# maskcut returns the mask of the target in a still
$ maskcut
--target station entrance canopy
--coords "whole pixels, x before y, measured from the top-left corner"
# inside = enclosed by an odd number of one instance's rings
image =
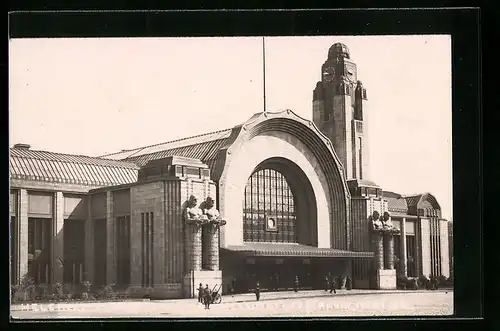
[[[287,257],[323,257],[354,258],[370,258],[374,256],[372,252],[359,252],[335,249],[327,248],[320,248],[312,246],[290,243],[257,243],[254,242],[250,243],[244,243],[243,245],[233,246],[229,246],[221,249],[225,250],[229,252],[241,254],[245,256],[251,256],[274,257],[278,256]]]

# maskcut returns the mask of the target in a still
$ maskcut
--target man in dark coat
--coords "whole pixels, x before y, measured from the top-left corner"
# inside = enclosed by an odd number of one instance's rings
[[[336,294],[336,277],[334,276],[331,277],[330,286],[330,293],[332,293],[332,292]]]
[[[204,294],[204,289],[202,285],[202,283],[200,283],[198,289],[198,301],[199,303],[203,303],[204,301],[203,302]]]
[[[298,292],[299,286],[299,281],[298,276],[296,276],[294,282],[294,292]]]
[[[236,277],[233,277],[231,284],[232,288],[231,290],[234,295],[236,291]]]
[[[436,290],[437,288],[437,277],[436,277],[432,275],[430,276],[431,290]]]
[[[325,281],[324,279],[325,287],[325,292],[329,290],[330,288],[330,282],[327,275],[326,277],[325,275]]]
[[[205,309],[211,309],[209,308],[211,301],[211,292],[208,286],[208,284],[206,284],[206,286],[204,290],[204,297]]]
[[[256,300],[259,301],[260,299],[260,285],[258,281],[256,283],[255,293],[256,295]]]

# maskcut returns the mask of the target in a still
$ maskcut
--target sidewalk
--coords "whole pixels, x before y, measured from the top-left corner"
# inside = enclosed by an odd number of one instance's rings
[[[105,302],[72,302],[29,304],[16,304],[11,306],[11,311],[35,311],[39,312],[54,311],[88,311],[104,309],[107,311],[120,311],[128,308],[135,309],[144,309],[146,305],[148,309],[154,310],[158,308],[165,309],[165,306],[177,304],[176,308],[180,308],[193,305],[197,305],[197,298],[189,298],[187,299],[149,300],[144,300]],[[302,298],[325,297],[379,294],[404,293],[429,292],[425,290],[364,290],[356,289],[348,291],[343,289],[334,294],[323,290],[314,290],[294,292],[293,291],[271,292],[261,292],[260,301],[284,300]],[[222,300],[221,305],[233,303],[252,302],[256,301],[255,294],[250,293],[232,295],[228,294],[222,296]],[[440,291],[453,291],[451,290],[437,290]],[[183,306],[178,305],[182,302]]]
[[[349,290],[342,289],[336,290],[336,294],[321,290],[311,290],[295,292],[291,291],[269,292],[261,292],[260,301],[282,300],[302,298],[322,297],[343,296],[359,295],[380,294],[403,293],[428,292],[425,290],[369,290],[357,289]],[[228,303],[234,303],[256,301],[256,297],[254,293],[246,293],[244,294],[237,294],[233,295],[229,294],[223,295],[221,304]],[[179,303],[197,299],[189,299],[158,300],[152,300],[152,302],[174,302]],[[437,290],[441,292],[445,290]]]
[[[296,292],[292,291],[270,292],[261,292],[260,301],[273,300],[281,300],[301,298],[316,297],[327,297],[344,295],[369,294],[396,293],[401,291],[394,290],[390,291],[378,290],[336,290],[337,293],[335,294],[328,291],[320,290],[308,290]],[[222,297],[222,303],[227,302],[237,302],[256,301],[255,293],[247,293],[245,294],[237,294],[233,296],[229,294]]]

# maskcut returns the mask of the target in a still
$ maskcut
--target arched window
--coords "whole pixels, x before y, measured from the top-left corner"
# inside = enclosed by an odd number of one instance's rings
[[[296,214],[294,196],[289,184],[284,176],[280,172],[273,169],[262,169],[253,173],[248,180],[245,190],[243,208],[243,227],[244,231],[243,235],[244,241],[259,242],[296,242],[295,226]]]

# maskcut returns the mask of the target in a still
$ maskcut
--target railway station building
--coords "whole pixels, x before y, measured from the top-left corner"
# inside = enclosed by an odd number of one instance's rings
[[[115,284],[116,290],[139,295],[147,294],[162,298],[191,297],[199,283],[214,285],[222,284],[224,293],[234,282],[239,292],[250,291],[258,280],[263,288],[271,289],[277,278],[281,287],[291,287],[296,276],[302,288],[322,288],[325,276],[350,276],[354,288],[395,289],[397,273],[411,277],[450,275],[450,256],[447,220],[442,219],[440,205],[431,193],[406,196],[385,190],[370,177],[367,139],[369,126],[362,117],[368,110],[367,91],[357,76],[357,68],[344,44],[336,43],[329,49],[327,58],[321,69],[322,75],[313,92],[312,121],[300,117],[291,110],[257,113],[246,121],[229,129],[96,157],[32,150],[28,144],[18,144],[10,149],[10,199],[11,283],[19,283],[27,274],[40,284],[78,284],[87,279],[95,286]]]

